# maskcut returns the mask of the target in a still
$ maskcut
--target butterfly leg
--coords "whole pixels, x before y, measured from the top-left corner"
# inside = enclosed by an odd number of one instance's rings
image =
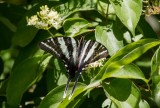
[[[76,78],[73,88],[68,99],[70,100],[73,94],[76,87],[76,85],[78,81],[79,77],[81,74],[81,73],[80,71]]]
[[[64,99],[66,97],[66,93],[68,89],[69,84],[71,80],[71,78],[69,77],[66,85],[63,97]]]

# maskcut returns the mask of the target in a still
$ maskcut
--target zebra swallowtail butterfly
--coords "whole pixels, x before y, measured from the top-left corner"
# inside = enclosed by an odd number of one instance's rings
[[[96,61],[100,59],[105,58],[108,56],[108,52],[106,48],[98,42],[89,40],[85,40],[82,38],[79,40],[74,38],[66,37],[57,37],[55,38],[50,38],[43,41],[39,43],[39,47],[43,50],[51,54],[56,56],[56,57],[61,59],[64,63],[67,70],[68,76],[69,74],[68,79],[64,92],[63,98],[67,97],[66,96],[66,93],[68,89],[69,84],[74,77],[76,76],[75,82],[69,97],[69,99],[71,98],[74,92],[78,79],[81,74],[83,70],[87,65]]]

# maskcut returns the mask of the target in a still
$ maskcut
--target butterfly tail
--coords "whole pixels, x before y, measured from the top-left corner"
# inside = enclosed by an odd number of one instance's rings
[[[63,98],[67,97],[66,96],[67,91],[71,80],[71,78],[69,77],[65,88]]]
[[[74,81],[74,85],[72,89],[72,90],[68,99],[70,100],[73,94],[76,87],[76,85],[78,81],[80,74],[81,76],[81,71],[77,76],[75,82]]]

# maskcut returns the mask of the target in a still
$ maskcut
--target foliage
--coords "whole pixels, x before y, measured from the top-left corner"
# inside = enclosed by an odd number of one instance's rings
[[[159,48],[160,42],[159,38],[160,36],[160,18],[158,12],[154,15],[149,14],[142,11],[143,1],[141,0],[66,0],[30,1],[18,0],[14,1],[10,0],[8,1],[1,1],[0,8],[0,30],[1,28],[0,37],[0,107],[5,108],[27,107],[32,108],[32,107],[45,108],[66,108],[75,107],[96,108],[100,107],[107,108],[153,108],[160,107],[160,46]],[[83,73],[78,83],[74,95],[69,101],[68,96],[63,100],[63,94],[67,78],[67,74],[62,61],[49,54],[45,53],[36,45],[41,41],[52,36],[56,37],[59,36],[64,36],[78,38],[83,36],[87,39],[95,40],[103,44],[108,50],[110,57],[107,57],[102,67],[92,68],[87,68]],[[56,28],[38,29],[32,26],[27,26],[27,19],[39,12],[42,5],[46,5],[56,11],[61,16],[62,24]],[[146,22],[148,18],[156,19],[156,24],[159,24],[156,31],[154,27]],[[152,1],[152,5],[156,5],[157,8],[158,3]],[[72,88],[73,84],[71,82],[68,93]]]

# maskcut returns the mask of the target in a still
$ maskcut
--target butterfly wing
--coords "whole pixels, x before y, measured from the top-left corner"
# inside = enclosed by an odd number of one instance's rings
[[[87,40],[89,41],[84,40],[82,43],[81,52],[79,56],[79,62],[78,66],[80,70],[84,68],[89,64],[94,62],[100,59],[105,58],[108,56],[108,50],[101,44],[95,41]]]
[[[59,58],[64,62],[66,68],[69,75],[67,83],[65,89],[63,97],[64,98],[66,97],[66,93],[70,82],[73,77],[74,79],[75,74],[77,70],[78,52],[78,44],[79,42],[73,38],[65,37],[59,37],[55,38],[50,38],[43,41],[39,43],[39,47],[43,50],[53,55],[54,55]]]
[[[77,62],[77,55],[78,57],[77,53],[78,41],[73,38],[65,37],[59,37],[55,38],[50,38],[43,41],[39,43],[39,47],[43,50],[51,54],[56,56],[56,57],[61,59],[64,63],[67,70],[67,72],[69,72],[70,77],[73,78],[76,70],[77,70],[76,66]]]
[[[79,76],[81,75],[82,71],[87,65],[100,59],[105,58],[107,57],[108,53],[107,49],[102,45],[99,43],[95,41],[87,40],[89,41],[81,39],[79,42],[78,51],[78,61],[77,68],[78,66],[77,73],[79,74],[77,74],[75,82],[73,88],[69,97],[69,99],[71,98],[74,92],[76,85],[78,81]]]
[[[54,55],[62,60],[64,63],[68,73],[69,73],[68,81],[67,82],[63,97],[64,99],[66,96],[66,92],[68,88],[70,82],[72,78],[74,78],[77,71],[77,74],[75,82],[71,93],[69,99],[71,98],[74,92],[79,77],[82,72],[82,71],[88,64],[93,62],[102,58],[106,58],[106,57],[108,54],[107,50],[104,46],[99,43],[95,41],[88,40],[84,40],[83,37],[81,40],[73,39],[75,38],[65,37],[59,37],[55,38],[50,38],[45,40],[41,42],[40,41],[39,47],[43,50]]]

